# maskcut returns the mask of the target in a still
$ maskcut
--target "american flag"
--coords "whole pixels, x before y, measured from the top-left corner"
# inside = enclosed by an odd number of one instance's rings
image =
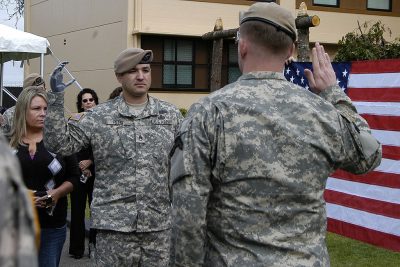
[[[337,83],[348,95],[352,100],[358,111],[368,122],[374,135],[383,146],[383,156],[381,164],[373,171],[364,175],[355,175],[339,170],[332,174],[327,181],[325,193],[326,207],[328,219],[328,231],[375,245],[396,251],[400,251],[400,59],[392,60],[362,61],[344,63],[333,63],[337,79]],[[311,68],[311,63],[302,63],[294,62],[284,68],[284,74],[287,80],[308,89],[308,82],[304,75],[304,68]]]

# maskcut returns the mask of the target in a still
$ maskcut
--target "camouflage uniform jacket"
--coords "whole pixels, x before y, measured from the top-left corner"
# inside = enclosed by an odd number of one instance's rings
[[[5,136],[9,136],[11,133],[12,126],[14,114],[15,112],[15,106],[14,106],[7,109],[2,116],[3,116],[3,120],[0,124],[0,127],[2,131]]]
[[[37,253],[37,248],[35,244],[34,212],[32,200],[22,180],[18,162],[16,158],[11,153],[7,144],[2,136],[0,136],[0,226],[0,266],[38,266]]]
[[[170,228],[170,202],[168,188],[168,154],[173,144],[174,135],[181,120],[182,116],[176,107],[166,102],[150,97],[147,105],[141,114],[137,118],[129,112],[129,108],[121,96],[97,106],[88,112],[82,113],[80,117],[73,116],[67,124],[64,117],[63,98],[63,93],[49,93],[49,103],[48,112],[45,123],[45,144],[51,152],[67,155],[73,154],[91,145],[94,157],[96,177],[91,208],[92,223],[94,228],[126,232],[142,232],[157,231]]]
[[[282,73],[264,72],[256,72],[243,75],[235,82],[202,99],[199,103],[192,106],[187,117],[182,123],[172,152],[170,178],[173,203],[173,218],[171,262],[176,266],[329,266],[329,259],[325,243],[326,225],[325,204],[323,194],[327,177],[338,167],[357,173],[366,172],[379,164],[381,156],[381,146],[371,135],[367,123],[358,115],[349,98],[336,86],[328,88],[318,96],[286,81]]]

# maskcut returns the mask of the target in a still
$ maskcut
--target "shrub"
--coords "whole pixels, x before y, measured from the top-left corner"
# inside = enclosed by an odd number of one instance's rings
[[[385,26],[382,22],[379,21],[370,26],[371,22],[365,22],[352,32],[348,33],[338,42],[339,48],[334,60],[335,61],[345,61],[370,60],[396,58],[400,58],[400,38],[398,37],[390,43],[383,38],[386,33],[390,36],[391,32],[390,28]]]

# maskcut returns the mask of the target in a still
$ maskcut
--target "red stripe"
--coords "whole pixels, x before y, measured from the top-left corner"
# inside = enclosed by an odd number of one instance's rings
[[[348,88],[348,95],[351,99],[353,101],[377,102],[400,102],[400,88]]]
[[[328,226],[328,231],[354,239],[378,246],[395,251],[400,251],[400,237],[398,236],[385,233],[363,227],[341,221],[329,218],[328,217],[328,221],[327,228]]]
[[[400,72],[400,60],[396,59],[390,59],[386,60],[379,60],[357,61],[352,61],[351,72],[353,74],[378,73],[391,73]]]
[[[355,175],[342,170],[338,170],[331,175],[330,174],[331,177],[339,179],[344,180],[355,182],[386,187],[393,188],[400,188],[400,174],[385,173],[383,172],[373,171],[366,174],[360,175]]]
[[[357,196],[326,189],[324,195],[325,201],[331,203],[346,207],[380,215],[397,219],[400,219],[400,204],[393,203],[376,200],[363,197],[359,197]]]
[[[366,119],[370,127],[370,128],[379,130],[400,131],[400,116],[387,116],[379,115],[363,114],[359,114],[365,119]]]
[[[382,157],[385,158],[395,160],[400,160],[400,147],[396,146],[382,145]]]

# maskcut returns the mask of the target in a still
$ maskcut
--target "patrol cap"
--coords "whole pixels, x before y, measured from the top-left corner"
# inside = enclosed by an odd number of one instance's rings
[[[285,33],[290,36],[293,41],[295,41],[297,35],[296,31],[295,20],[293,16],[290,12],[279,5],[275,3],[263,3],[259,2],[250,6],[248,10],[243,13],[243,16],[240,22],[240,25],[248,21],[258,21],[266,23]]]
[[[23,84],[23,88],[26,88],[30,86],[40,86],[44,84],[45,83],[43,79],[39,74],[35,73],[31,73],[24,79]]]
[[[145,50],[138,48],[128,48],[121,52],[116,59],[114,63],[114,69],[115,73],[119,73],[118,74],[126,72],[130,70],[136,66],[138,64],[150,64],[153,58],[153,52],[150,50]]]

